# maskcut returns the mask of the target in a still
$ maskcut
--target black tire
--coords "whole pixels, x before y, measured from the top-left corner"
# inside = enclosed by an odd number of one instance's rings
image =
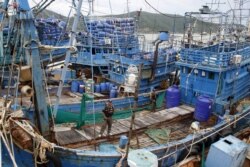
[[[46,152],[47,159],[50,161],[47,163],[53,164],[54,167],[62,167],[62,164],[59,158],[54,155],[54,154],[50,152]]]
[[[233,133],[232,129],[230,128],[227,128],[223,129],[220,133],[221,137],[225,137],[229,135],[232,135]]]
[[[180,155],[177,160],[177,162],[178,162],[182,161],[188,154],[188,157],[194,155],[198,155],[200,150],[200,146],[197,144],[193,145],[190,152],[188,149],[183,149],[180,154]]]
[[[205,147],[209,147],[210,146],[214,143],[219,140],[219,135],[215,134],[217,135],[213,135],[208,138],[207,139],[205,143]]]

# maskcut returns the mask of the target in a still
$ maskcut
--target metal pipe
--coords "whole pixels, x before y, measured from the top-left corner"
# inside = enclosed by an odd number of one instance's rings
[[[152,72],[150,80],[150,82],[154,80],[155,78],[155,70],[157,65],[158,57],[158,50],[159,44],[163,42],[162,39],[160,42],[159,40],[156,44],[156,46],[154,54],[154,59],[152,67]]]
[[[62,91],[67,69],[71,54],[71,51],[68,50],[66,53],[66,55],[65,59],[64,64],[61,75],[60,82],[58,89],[57,96],[55,104],[53,108],[53,116],[56,117],[59,104]],[[69,42],[69,46],[72,46],[75,40],[76,33],[75,35],[75,33],[77,29],[77,27],[81,13],[81,9],[83,0],[79,0],[77,11],[76,17],[75,17],[72,28],[71,37]]]

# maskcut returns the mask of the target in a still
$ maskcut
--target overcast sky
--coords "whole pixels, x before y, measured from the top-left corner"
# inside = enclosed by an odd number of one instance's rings
[[[185,12],[196,11],[198,11],[201,6],[207,4],[207,5],[211,7],[211,4],[206,3],[216,2],[225,3],[220,5],[220,9],[227,10],[234,6],[234,0],[147,0],[149,3],[160,11],[164,13],[177,14],[184,15]],[[95,15],[115,14],[126,13],[129,11],[137,11],[141,9],[143,10],[141,11],[146,11],[156,13],[145,1],[146,0],[95,0],[94,3],[94,10]],[[63,15],[67,16],[70,10],[71,2],[70,0],[56,0],[47,8]],[[87,12],[89,8],[88,0],[84,0],[83,3],[82,10],[84,14],[87,14]],[[30,5],[34,5],[34,2],[39,2],[39,0],[33,0],[29,2],[32,4]],[[213,6],[212,4],[212,9],[217,9],[218,5],[214,4]],[[245,0],[243,1],[249,2],[249,0]],[[250,5],[250,3],[247,4]]]

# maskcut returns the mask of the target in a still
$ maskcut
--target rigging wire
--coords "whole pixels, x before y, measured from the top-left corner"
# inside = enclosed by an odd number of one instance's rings
[[[59,46],[62,41],[66,39],[63,38],[63,36],[65,33],[69,24],[70,17],[72,9],[73,8],[71,8],[68,14],[68,16],[66,22],[66,26],[65,27],[61,32],[57,41],[56,42],[55,46]],[[53,49],[50,54],[52,54],[53,55],[56,50],[57,49]]]
[[[113,14],[111,2],[110,0],[109,1],[109,6],[111,13],[112,16]]]
[[[181,19],[184,17],[182,16],[175,16],[177,15],[173,16],[163,13],[150,4],[147,0],[144,0],[151,8],[160,14],[167,17],[175,19],[175,18],[179,18]]]
[[[212,129],[207,130],[207,133],[211,132],[210,134],[195,141],[188,145],[189,146],[196,144],[197,144],[202,141],[203,141],[209,137],[210,137],[218,133],[228,127],[229,127],[234,124],[238,122],[239,120],[244,119],[249,115],[250,115],[250,112],[246,113],[244,112],[248,112],[246,111],[250,110],[250,107],[249,107],[242,112],[242,113],[243,114],[237,117],[235,115],[234,118],[232,118],[231,122],[227,122],[225,119],[225,122],[229,124],[227,124],[217,129],[212,128]],[[178,151],[174,151],[169,154],[161,157],[162,158],[158,158],[158,162],[159,161],[169,157],[170,156],[176,153]],[[204,131],[199,135],[204,135],[204,133],[206,130],[205,128]]]

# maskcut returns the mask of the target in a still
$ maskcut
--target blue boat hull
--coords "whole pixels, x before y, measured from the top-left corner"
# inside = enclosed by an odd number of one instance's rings
[[[203,131],[199,133],[189,135],[185,138],[177,141],[170,142],[168,143],[146,148],[145,149],[157,155],[161,160],[159,160],[160,166],[171,166],[177,162],[185,154],[186,148],[192,144],[200,143],[204,141],[205,142],[209,141],[210,143],[215,142],[214,135],[218,133],[221,129],[233,124],[235,120],[240,120],[237,125],[236,130],[238,131],[249,124],[249,117],[250,111],[249,107],[246,111],[241,113],[236,116],[230,118],[230,120],[226,120],[222,121],[213,127],[211,131]],[[62,147],[55,145],[54,148],[54,154],[53,152],[54,161],[52,160],[49,161],[48,166],[52,166],[60,162],[63,167],[77,167],[81,166],[94,167],[104,167],[115,166],[121,158],[121,154],[116,150],[115,146],[108,151],[91,151],[75,149],[71,149]],[[34,164],[33,155],[15,146],[15,156],[18,166],[23,167],[29,167]],[[3,150],[3,155],[7,156],[5,148]],[[247,119],[242,119],[244,117]]]

